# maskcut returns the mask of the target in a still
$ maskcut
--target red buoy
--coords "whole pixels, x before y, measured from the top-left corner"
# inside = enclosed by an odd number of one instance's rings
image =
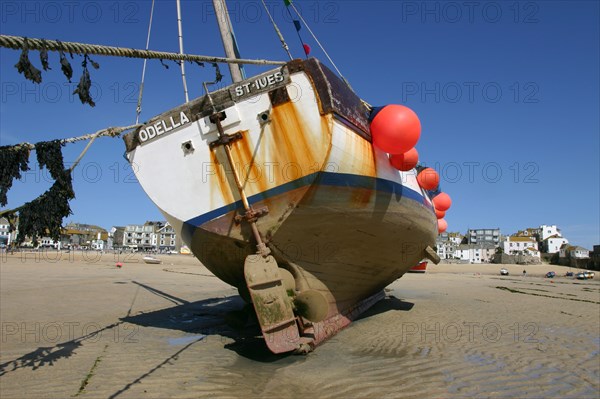
[[[438,222],[438,232],[441,233],[445,232],[448,226],[447,221],[446,223],[445,219],[439,219]]]
[[[418,173],[417,177],[417,181],[419,184],[419,186],[426,190],[434,190],[438,186],[439,182],[439,176],[437,172],[432,168],[426,168]]]
[[[412,169],[417,165],[419,156],[416,148],[413,148],[402,154],[395,154],[391,155],[390,160],[391,164],[397,169],[401,171],[408,171]]]
[[[442,210],[435,209],[435,213],[437,218],[440,219],[444,218],[446,213],[445,211],[440,211]]]
[[[370,123],[370,127],[374,145],[386,152],[392,154],[401,154],[406,152],[415,146],[419,139],[421,131],[421,124],[416,114],[410,108],[400,105],[391,104],[384,107],[378,112]]]
[[[451,207],[452,201],[449,195],[445,193],[442,192],[432,199],[433,203],[436,210],[445,211],[446,211]]]

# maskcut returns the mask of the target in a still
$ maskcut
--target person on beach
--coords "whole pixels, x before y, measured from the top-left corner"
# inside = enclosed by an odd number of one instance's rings
[[[523,270],[523,275],[525,278],[526,274],[526,270]]]

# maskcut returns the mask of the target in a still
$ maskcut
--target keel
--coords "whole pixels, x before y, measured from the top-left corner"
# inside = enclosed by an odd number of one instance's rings
[[[274,354],[295,351],[300,344],[300,335],[293,309],[291,299],[288,295],[276,261],[272,256],[263,257],[257,254],[248,256],[245,261],[244,272],[247,285],[263,336],[268,347]]]

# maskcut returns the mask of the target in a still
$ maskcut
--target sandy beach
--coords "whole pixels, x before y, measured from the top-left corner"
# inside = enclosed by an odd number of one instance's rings
[[[261,341],[246,330],[240,332],[229,326],[224,315],[243,306],[236,290],[217,279],[192,256],[160,256],[163,264],[143,264],[140,255],[30,253],[1,256],[0,275],[0,398],[62,398],[66,397],[139,398],[190,397],[249,398],[349,398],[448,397],[597,398],[600,393],[600,274],[593,280],[577,280],[565,276],[566,267],[543,265],[526,266],[504,265],[511,275],[499,276],[500,264],[467,265],[443,264],[429,267],[427,274],[408,274],[385,289],[388,295],[353,324],[308,355],[271,356]],[[542,277],[551,269],[558,275],[552,279]],[[122,269],[115,266],[117,261],[123,262]]]

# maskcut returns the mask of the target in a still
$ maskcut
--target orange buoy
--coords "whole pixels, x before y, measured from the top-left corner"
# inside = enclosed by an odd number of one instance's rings
[[[417,181],[419,184],[419,186],[426,190],[433,190],[438,186],[439,182],[439,174],[432,168],[426,168],[418,173],[417,177]]]
[[[445,232],[448,226],[447,221],[446,223],[445,219],[438,219],[438,232],[441,233]]]
[[[117,264],[116,262],[116,267],[119,268],[120,268],[124,265],[120,262],[118,262]]]
[[[449,195],[443,192],[442,192],[432,199],[433,203],[436,210],[444,211],[445,212],[446,211],[451,207],[452,201]]]
[[[393,166],[397,169],[401,171],[408,171],[412,169],[417,165],[419,156],[418,152],[416,148],[412,148],[405,153],[399,154],[392,154],[390,157],[390,161]]]
[[[384,151],[391,154],[401,154],[406,152],[415,146],[419,139],[421,131],[421,124],[416,114],[410,108],[400,105],[392,104],[384,107],[375,115],[370,124],[370,128],[373,140],[373,144]]]
[[[437,218],[440,219],[444,218],[445,217],[445,213],[447,212],[443,211],[440,211],[442,210],[435,209],[435,213]]]

